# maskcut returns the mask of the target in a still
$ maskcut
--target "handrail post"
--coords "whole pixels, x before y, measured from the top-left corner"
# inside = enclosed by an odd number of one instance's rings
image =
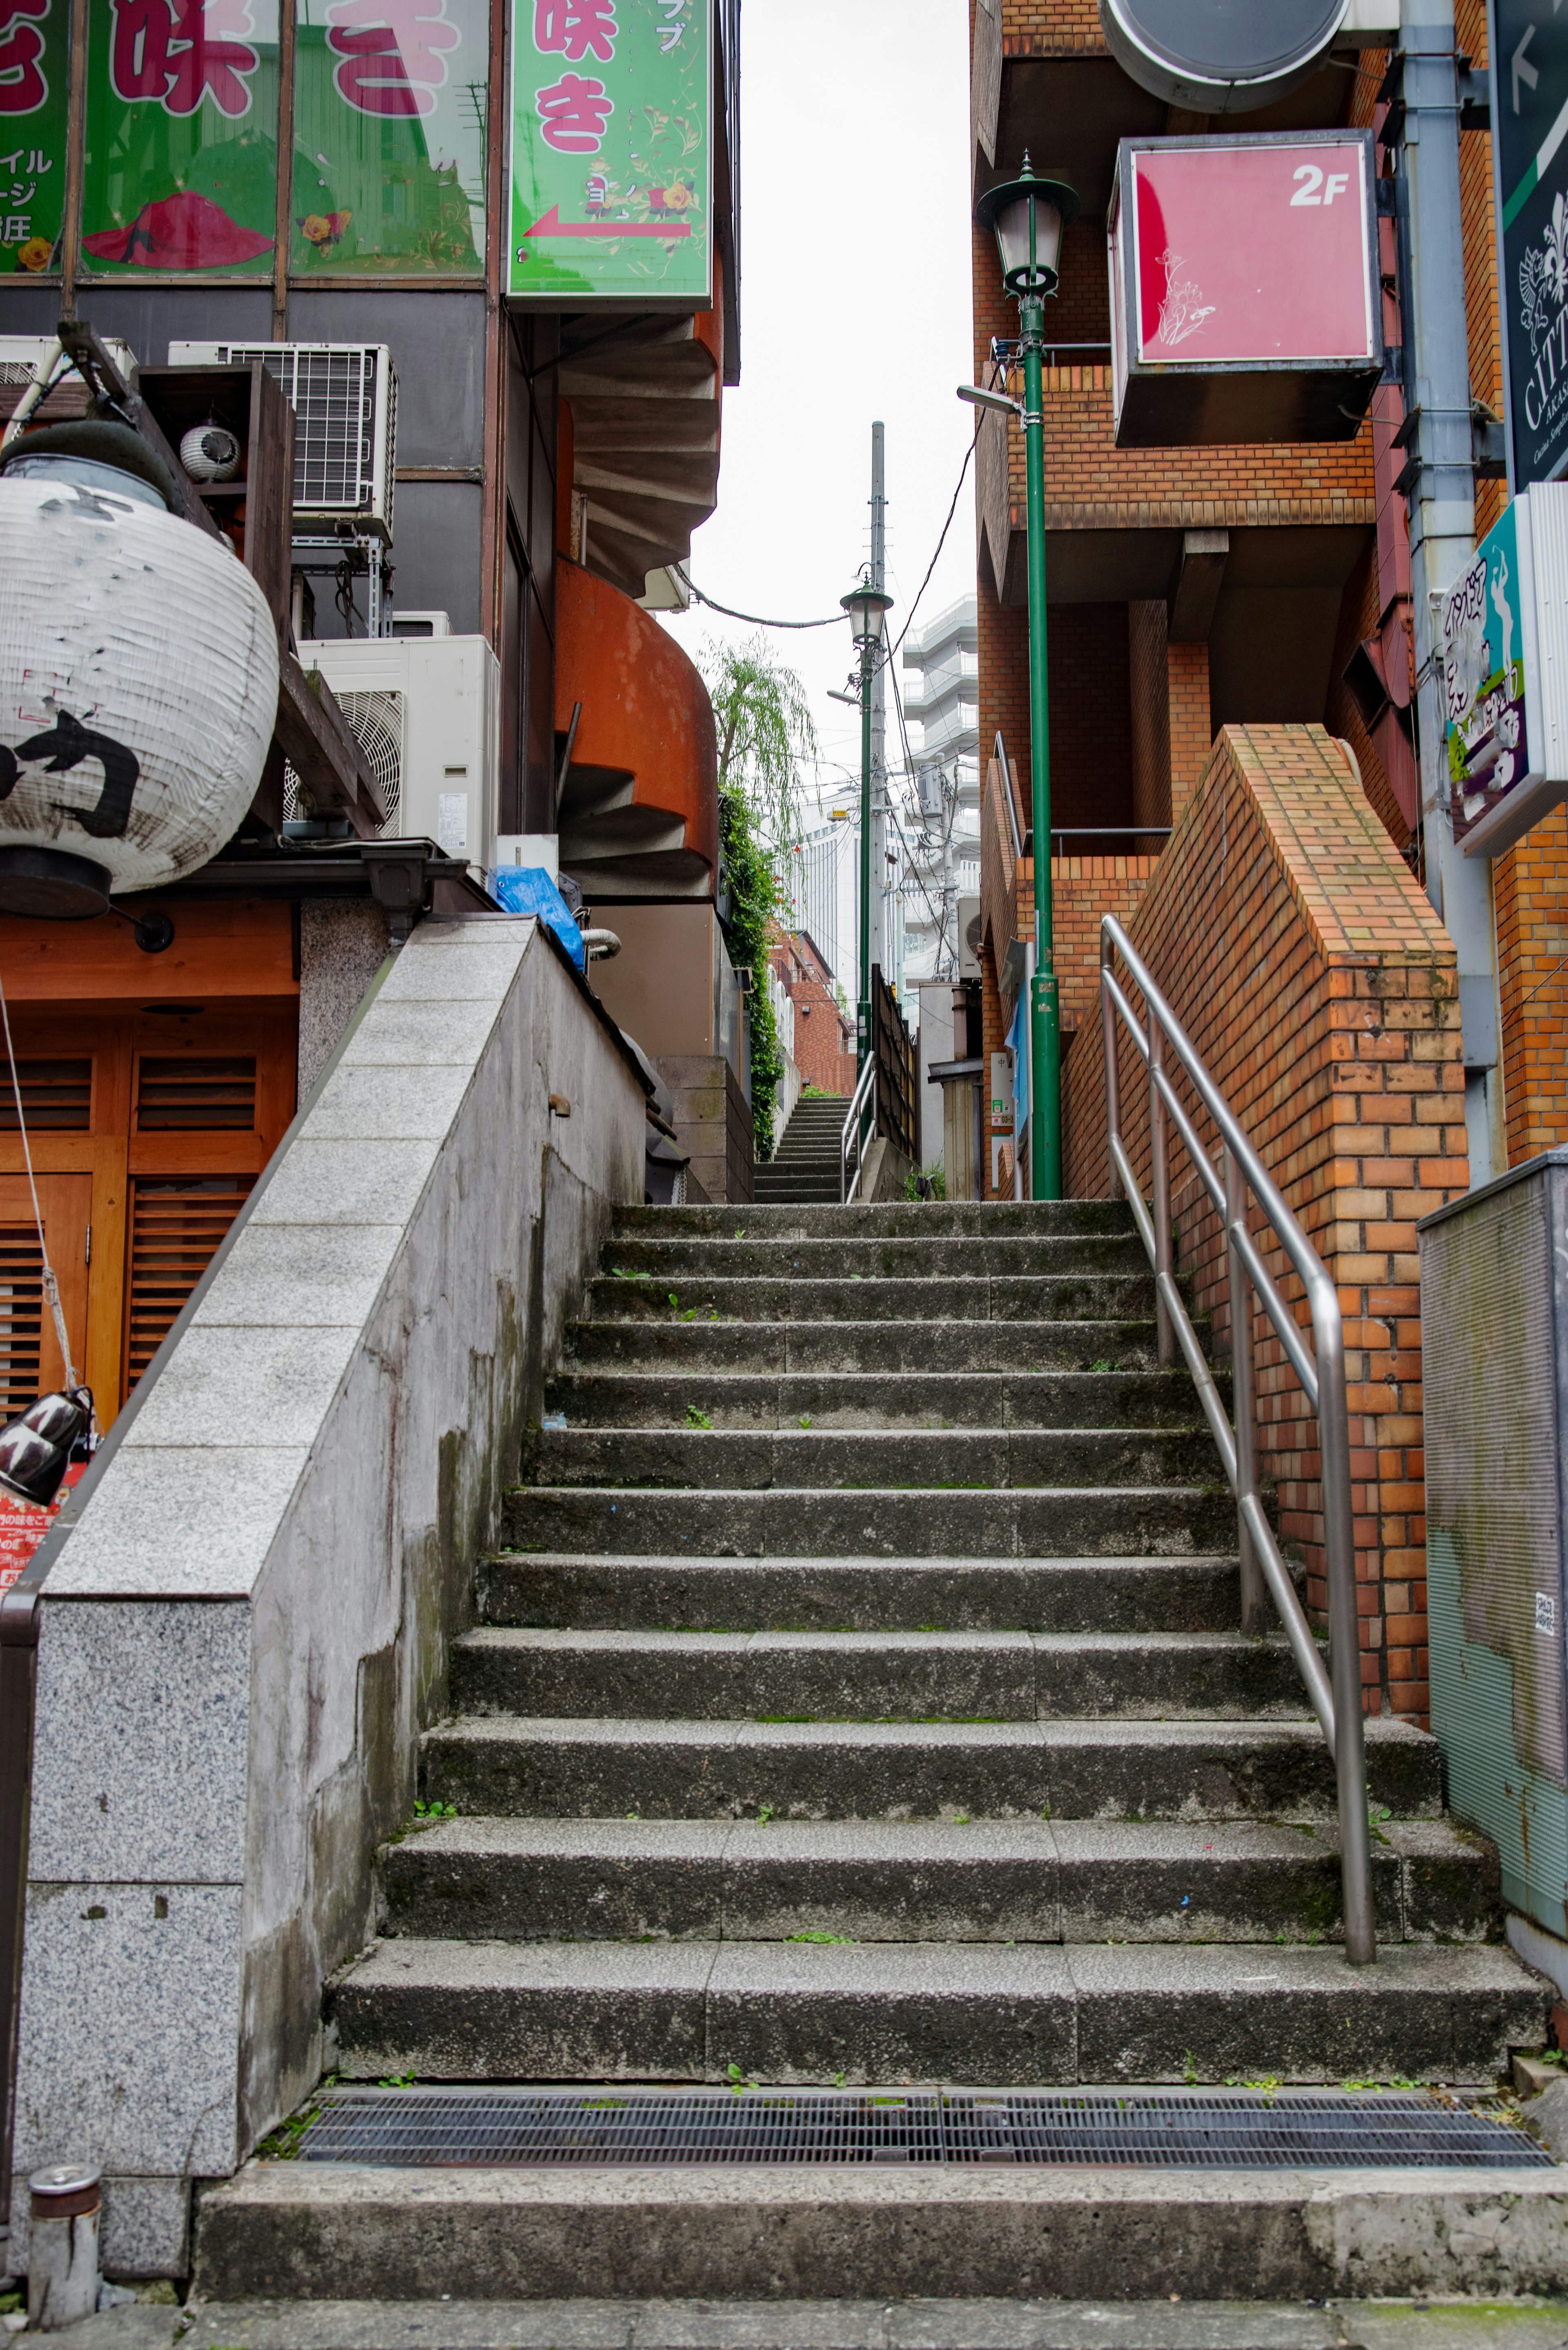
[[[1256,1496],[1256,1437],[1251,1295],[1246,1267],[1234,1235],[1236,1226],[1246,1220],[1246,1191],[1243,1175],[1228,1144],[1223,1154],[1232,1377],[1232,1418],[1236,1447],[1241,1613],[1243,1628],[1251,1633],[1264,1629],[1268,1614],[1268,1591],[1247,1517],[1247,1502]]]
[[[1115,946],[1102,926],[1101,945],[1101,1001],[1104,1034],[1106,1110],[1108,1136],[1114,1140],[1121,1140],[1121,1123],[1117,1025],[1116,1009],[1105,979],[1114,966]],[[1121,1197],[1122,1186],[1113,1152],[1109,1152],[1109,1196],[1114,1199]]]
[[[1155,1078],[1163,1066],[1163,1033],[1151,1000],[1147,1011],[1149,1046],[1149,1112],[1152,1171],[1152,1211],[1156,1240],[1156,1311],[1158,1363],[1168,1368],[1179,1361],[1179,1342],[1162,1292],[1161,1274],[1174,1276],[1174,1259],[1171,1229],[1168,1120],[1164,1103]]]
[[[1350,1454],[1342,1321],[1337,1298],[1323,1274],[1312,1299],[1319,1390],[1318,1418],[1329,1607],[1331,1676],[1334,1700],[1336,1781],[1338,1796],[1345,1957],[1352,1965],[1371,1963],[1376,1952]]]

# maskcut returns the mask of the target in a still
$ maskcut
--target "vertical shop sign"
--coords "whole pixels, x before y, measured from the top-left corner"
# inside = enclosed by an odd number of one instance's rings
[[[67,141],[69,0],[0,0],[0,274],[34,275],[59,267]]]
[[[489,11],[487,0],[297,0],[290,266],[295,275],[462,275],[480,272],[483,263],[489,109]]]
[[[1540,0],[1490,0],[1492,145],[1504,348],[1505,385],[1511,485],[1515,493],[1556,477],[1568,466],[1568,18]]]
[[[89,0],[88,89],[85,143],[82,248],[86,270],[110,276],[131,271],[267,276],[275,241],[278,89],[277,0]]]
[[[712,300],[711,215],[711,0],[514,0],[507,290],[514,296],[635,299],[706,307]]]

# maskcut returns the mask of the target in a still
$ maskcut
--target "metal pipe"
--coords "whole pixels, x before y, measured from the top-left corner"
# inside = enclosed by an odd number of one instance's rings
[[[1233,1151],[1224,1150],[1228,1263],[1240,1563],[1241,1610],[1243,1628],[1251,1633],[1262,1629],[1265,1619],[1263,1582],[1251,1531],[1247,1503],[1257,1500],[1255,1404],[1253,1387],[1251,1300],[1245,1263],[1237,1238],[1237,1226],[1244,1228],[1246,1209],[1244,1186]]]
[[[1353,1964],[1371,1963],[1376,1956],[1344,1333],[1338,1297],[1330,1275],[1117,920],[1107,915],[1102,920],[1102,1001],[1107,1037],[1107,1132],[1113,1169],[1124,1186],[1154,1270],[1162,1363],[1174,1360],[1176,1345],[1189,1363],[1237,1501],[1242,1549],[1244,1614],[1255,1616],[1259,1572],[1273,1598],[1307,1691],[1335,1758],[1345,1957]],[[1330,1669],[1327,1673],[1256,1491],[1251,1284],[1262,1299],[1318,1418],[1329,1605]],[[1217,1396],[1186,1311],[1171,1265],[1168,1118],[1173,1121],[1206,1188],[1220,1203],[1231,1276],[1238,1419],[1229,1445],[1214,1423]],[[1111,1068],[1118,1012],[1148,1064],[1154,1198],[1150,1206],[1143,1201],[1119,1134],[1119,1100],[1112,1116]],[[1247,1228],[1245,1203],[1249,1190],[1304,1287],[1314,1328],[1311,1355]],[[1162,1065],[1168,1045],[1219,1131],[1225,1165],[1221,1184]],[[1119,953],[1147,1005],[1147,1044],[1112,966]]]
[[[1102,1008],[1106,1100],[1107,1130],[1111,1144],[1110,1195],[1114,1198],[1120,1195],[1124,1187],[1116,1159],[1121,1131],[1117,1015],[1110,993],[1116,983],[1109,974],[1109,961],[1114,950],[1103,936],[1101,945]]]
[[[1163,1295],[1164,1282],[1174,1274],[1166,1103],[1158,1082],[1161,1069],[1164,1041],[1152,993],[1147,991],[1150,1075],[1149,1108],[1152,1171],[1152,1208],[1156,1246],[1154,1262],[1157,1279],[1157,1332],[1158,1361],[1163,1368],[1174,1366],[1178,1351],[1174,1326]]]
[[[1023,361],[1032,775],[1031,809],[1037,968],[1032,983],[1031,1189],[1035,1200],[1059,1200],[1062,1194],[1059,985],[1054,963],[1050,835],[1051,802],[1047,634],[1048,623],[1045,541],[1044,438],[1043,376],[1044,296],[1030,290],[1020,296],[1020,356]]]
[[[10,2210],[15,2101],[27,1868],[28,1826],[41,1595],[36,1587],[0,1593],[0,2216]]]

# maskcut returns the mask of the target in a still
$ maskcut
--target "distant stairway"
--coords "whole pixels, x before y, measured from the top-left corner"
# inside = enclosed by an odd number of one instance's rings
[[[384,1937],[333,1988],[334,2062],[344,2083],[591,2083],[592,2111],[619,2109],[616,2083],[873,2085],[890,2111],[911,2084],[970,2084],[987,2113],[1046,2085],[1490,2083],[1545,2029],[1542,1987],[1496,1939],[1494,1854],[1444,1820],[1436,1742],[1397,1719],[1366,1721],[1379,1960],[1352,1969],[1342,1955],[1334,1766],[1283,1639],[1241,1631],[1234,1510],[1187,1372],[1156,1368],[1152,1282],[1125,1203],[623,1210],[552,1392],[533,1482],[509,1496],[503,1549],[481,1565],[478,1624],[452,1654],[452,1716],[425,1738],[423,1798],[452,1811],[383,1852]],[[1327,2291],[1338,2254],[1293,2247],[1312,2185],[1245,2181],[1243,2170],[1109,2174],[1095,2194],[1143,2199],[1120,2266],[1114,2215],[1096,2234],[1081,2170],[950,2173],[745,2169],[379,2171],[256,2165],[208,2203],[200,2270],[207,2292],[749,2293]],[[1388,2188],[1403,2215],[1428,2190],[1404,2170]]]
[[[840,1199],[840,1157],[843,1126],[849,1106],[847,1099],[802,1097],[796,1103],[774,1160],[756,1163],[754,1201],[760,1205],[836,1204]]]

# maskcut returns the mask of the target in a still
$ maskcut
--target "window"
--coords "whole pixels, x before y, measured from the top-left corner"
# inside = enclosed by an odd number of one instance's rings
[[[139,1061],[137,1092],[137,1132],[227,1129],[251,1132],[255,1125],[256,1063],[254,1055],[218,1058],[153,1058],[144,1055]]]
[[[36,1399],[39,1391],[43,1313],[42,1263],[36,1229],[30,1224],[0,1224],[0,1417],[9,1420]]]
[[[29,1134],[46,1131],[87,1133],[90,1128],[92,1064],[90,1057],[77,1059],[41,1059],[22,1057],[16,1063],[23,1111]],[[9,1066],[0,1065],[0,1133],[19,1131],[16,1097]]]

